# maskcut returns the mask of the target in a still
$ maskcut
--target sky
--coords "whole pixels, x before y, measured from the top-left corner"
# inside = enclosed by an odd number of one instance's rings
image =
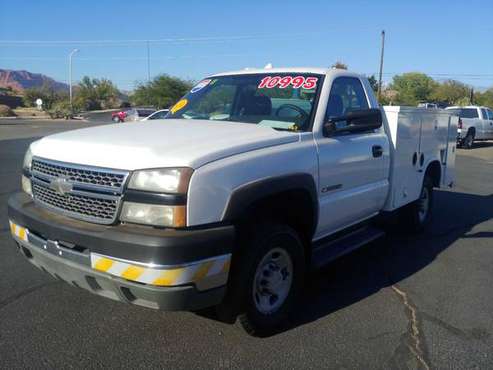
[[[443,1],[423,0],[323,1],[302,0],[262,1],[206,0],[170,1],[86,0],[82,1],[24,0],[19,2],[0,0],[0,69],[26,70],[45,74],[62,82],[68,82],[68,54],[75,48],[80,49],[73,57],[73,79],[75,83],[84,76],[112,79],[120,89],[129,90],[148,79],[147,44],[149,40],[151,78],[163,73],[187,79],[196,80],[213,73],[272,64],[276,67],[301,66],[328,67],[338,60],[346,63],[352,71],[368,74],[378,74],[382,30],[386,31],[384,81],[389,82],[393,75],[413,71],[425,72],[437,80],[453,78],[480,88],[493,86],[493,0]]]

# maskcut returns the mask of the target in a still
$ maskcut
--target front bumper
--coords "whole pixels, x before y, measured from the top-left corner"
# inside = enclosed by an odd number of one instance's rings
[[[31,198],[22,192],[10,197],[8,210],[12,233],[21,250],[31,263],[58,278],[102,296],[130,303],[158,309],[171,310],[195,310],[218,304],[224,297],[234,239],[234,226],[225,226],[196,230],[158,230],[152,228],[126,225],[110,226],[97,225],[71,219],[53,213],[35,205]]]

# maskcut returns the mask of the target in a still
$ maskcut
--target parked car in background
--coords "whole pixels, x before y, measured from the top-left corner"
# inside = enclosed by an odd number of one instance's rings
[[[135,121],[139,121],[147,117],[157,110],[150,108],[131,108],[120,111],[112,113],[112,121],[116,123],[122,122]]]
[[[474,141],[481,140],[493,140],[493,112],[490,108],[482,106],[467,106],[463,107],[455,106],[445,108],[448,110],[454,110],[460,118],[458,125],[458,134],[457,139],[458,145],[468,149],[472,148]]]
[[[439,108],[437,104],[435,103],[428,103],[424,102],[426,103],[420,103],[419,102],[418,107],[422,108],[433,109],[437,109]]]
[[[121,111],[113,112],[112,113],[112,121],[116,123],[123,122],[127,114],[126,111],[128,110],[119,110]]]
[[[161,109],[163,110],[159,110],[146,117],[141,120],[143,121],[160,119],[164,119],[168,113],[169,111],[169,109]]]

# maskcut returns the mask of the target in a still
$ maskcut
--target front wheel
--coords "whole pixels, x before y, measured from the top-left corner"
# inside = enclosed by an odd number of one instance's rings
[[[236,283],[232,288],[240,292],[243,305],[238,320],[245,331],[251,335],[268,335],[285,322],[296,305],[304,280],[305,268],[304,250],[303,245],[296,231],[285,225],[265,225],[258,228],[248,247],[242,254],[238,267]]]
[[[433,202],[433,182],[430,176],[426,175],[423,181],[423,183],[419,198],[415,201],[404,207],[401,214],[401,225],[407,230],[411,232],[422,232],[431,219]]]

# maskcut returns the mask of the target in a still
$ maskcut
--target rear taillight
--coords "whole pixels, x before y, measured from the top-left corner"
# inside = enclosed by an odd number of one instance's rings
[[[458,128],[461,129],[462,129],[463,126],[461,118],[459,118],[458,123]]]

